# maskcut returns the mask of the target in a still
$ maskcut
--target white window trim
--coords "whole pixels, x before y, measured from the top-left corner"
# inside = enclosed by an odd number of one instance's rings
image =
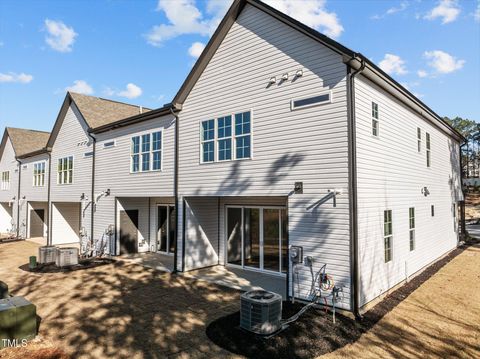
[[[410,252],[415,251],[416,247],[416,218],[415,207],[409,207],[408,217],[409,229],[409,250]],[[412,248],[410,236],[410,232],[411,234],[413,231],[413,248]],[[412,228],[410,225],[410,224],[412,217],[414,222],[414,224]],[[413,208],[413,217],[410,216],[410,209]]]
[[[2,171],[1,174],[1,190],[6,191],[10,190],[10,186],[11,180],[10,171],[8,170],[6,171]],[[4,175],[7,174],[8,174],[8,181],[5,181],[4,179]]]
[[[66,156],[65,156],[57,158],[56,164],[57,172],[57,185],[73,185],[74,183],[75,162],[75,160],[74,155],[68,155]],[[67,159],[71,157],[72,159],[72,171],[71,182],[67,183],[60,183],[60,173],[58,170],[58,161],[62,159]]]
[[[430,133],[426,132],[425,136],[426,152],[426,159],[425,157],[426,162],[426,166],[427,168],[431,168],[432,161],[431,154],[431,137]]]
[[[116,140],[108,140],[103,143],[103,148],[108,149],[114,147],[116,147]]]
[[[198,122],[199,134],[199,164],[206,165],[211,164],[228,162],[235,161],[254,160],[254,114],[253,109],[248,109],[222,115],[217,116],[213,116],[209,118]],[[235,114],[243,113],[250,112],[250,157],[240,158],[236,158],[236,140],[237,136],[235,129]],[[218,119],[227,116],[231,116],[232,120],[232,136],[227,138],[232,138],[232,155],[230,160],[218,160],[218,131],[217,133],[218,126]],[[214,119],[214,127],[215,131],[214,136],[214,140],[204,141],[202,140],[203,130],[202,126],[203,122]],[[206,162],[203,161],[203,142],[214,141],[214,161],[210,161]],[[237,137],[243,137],[247,135],[241,135]]]
[[[371,120],[370,127],[370,136],[374,138],[379,138],[380,132],[380,127],[379,104],[372,99],[370,101],[371,104],[370,109],[370,116]],[[377,108],[377,117],[376,119],[373,115],[373,104],[376,104]],[[377,135],[373,134],[373,128],[374,121],[377,125],[376,127],[377,133]]]
[[[33,163],[33,187],[44,187],[45,185],[46,174],[47,162],[45,161],[41,161],[39,162]],[[40,164],[44,164],[43,173],[40,174],[40,178],[44,179],[43,180],[41,185],[37,184],[36,183],[36,177],[39,175],[35,175],[35,167]]]
[[[387,209],[383,211],[382,231],[383,243],[383,252],[384,264],[388,265],[388,264],[393,262],[393,254],[394,256],[393,249],[393,210],[392,210]],[[391,213],[391,225],[392,229],[391,234],[387,235],[385,235],[385,221],[384,217],[386,211],[390,211]],[[385,244],[385,240],[386,238],[390,238],[390,260],[388,261],[384,260],[386,259],[385,254],[386,249]]]
[[[214,149],[215,154],[214,157],[214,162],[227,162],[235,160],[236,153],[234,153],[235,145],[235,127],[234,122],[235,120],[234,115],[228,114],[229,115],[221,116],[217,117],[214,121],[215,121],[214,128],[215,126],[215,131],[214,142],[215,140]],[[231,135],[227,137],[218,138],[218,119],[228,117],[226,116],[230,116],[231,120]],[[225,140],[230,138],[231,142],[231,158],[229,159],[220,160],[219,156],[220,151],[219,142],[221,140]]]
[[[313,95],[306,97],[292,99],[290,103],[290,107],[291,111],[293,111],[307,108],[319,106],[331,103],[333,102],[333,91],[331,90],[325,90],[317,93]],[[326,95],[324,94],[329,94],[329,99],[325,101],[322,101],[317,103],[300,106],[296,106],[295,107],[294,102],[308,99],[319,96]]]
[[[143,132],[129,137],[130,155],[129,153],[130,159],[129,173],[134,175],[142,173],[157,172],[162,172],[164,163],[164,148],[163,150],[164,142],[164,128],[157,129]],[[150,137],[149,166],[149,170],[142,170],[142,154],[147,152],[142,152],[142,142],[143,144],[142,135],[149,135]],[[140,137],[139,150],[138,154],[139,156],[139,170],[135,172],[133,170],[133,157],[134,155],[132,146],[132,142],[135,137]],[[153,148],[153,133],[158,133],[156,132],[160,132],[160,137],[161,145],[160,150],[154,151]],[[160,152],[160,169],[153,169],[153,152]],[[111,148],[110,146],[106,149]]]
[[[417,127],[417,148],[417,152],[420,153],[422,152],[422,131],[420,127]],[[419,131],[420,129],[420,132],[418,132]],[[419,136],[420,134],[420,138]]]

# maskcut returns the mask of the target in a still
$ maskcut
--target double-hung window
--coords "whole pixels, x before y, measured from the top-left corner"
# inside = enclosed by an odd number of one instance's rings
[[[372,102],[372,135],[375,136],[379,136],[379,117],[378,104],[374,102]]]
[[[421,130],[420,128],[417,128],[417,151],[420,152],[421,152],[422,139]]]
[[[162,131],[155,132],[132,137],[131,144],[131,173],[154,171],[161,170],[162,166]]]
[[[384,213],[384,257],[385,263],[390,262],[392,259],[392,244],[393,239],[392,222],[392,210],[385,210]]]
[[[4,190],[9,190],[10,188],[10,172],[8,171],[3,171],[1,177],[1,189]]]
[[[428,133],[426,133],[426,159],[427,167],[430,167],[431,165],[431,155],[430,150],[431,152],[430,134]]]
[[[217,123],[218,150],[218,161],[231,160],[232,158],[232,116],[227,116],[218,118]]]
[[[207,120],[201,122],[200,135],[200,157],[202,163],[206,163],[218,161],[224,161],[251,158],[251,149],[252,145],[251,134],[251,112],[244,112]]]
[[[72,184],[73,182],[73,167],[74,169],[73,160],[73,156],[69,156],[62,158],[58,159],[57,176],[57,183],[60,184]]]
[[[33,186],[36,187],[43,187],[45,184],[45,173],[46,163],[44,162],[37,162],[39,163],[34,163],[33,178]]]
[[[416,208],[413,207],[409,208],[409,243],[410,251],[413,251],[415,248],[415,209]]]
[[[204,121],[202,123],[202,135],[201,139],[202,153],[202,162],[214,162],[215,158],[215,119]]]

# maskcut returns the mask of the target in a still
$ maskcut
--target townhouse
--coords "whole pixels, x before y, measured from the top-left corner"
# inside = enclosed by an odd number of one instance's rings
[[[37,161],[42,163],[46,160],[44,155],[40,153],[45,146],[50,133],[39,131],[9,127],[5,129],[0,148],[0,169],[1,177],[0,200],[0,233],[14,235],[20,238],[28,237],[32,228],[35,234],[44,234],[44,222],[47,215],[41,204],[36,201],[45,201],[44,192],[45,174],[41,175],[41,170],[46,171],[44,165],[34,165]],[[40,233],[40,226],[43,231]]]
[[[158,252],[168,259],[168,270],[184,272],[217,266],[263,283],[279,283],[286,296],[307,300],[311,298],[312,278],[324,266],[342,292],[339,306],[357,314],[369,303],[454,248],[459,240],[459,205],[463,200],[460,176],[460,144],[464,139],[427,106],[366,58],[257,0],[235,0],[170,105],[154,110],[76,94],[68,93],[46,146],[50,156],[49,196],[50,244],[79,243],[79,235],[111,254]],[[2,145],[2,166],[13,162],[6,140]],[[9,192],[0,200],[5,204],[16,195]],[[298,263],[292,263],[291,254],[301,252]]]
[[[50,214],[49,244],[69,244],[84,245],[92,240],[92,236],[94,225],[94,207],[96,194],[94,190],[95,144],[95,137],[91,135],[89,131],[126,117],[142,113],[143,108],[105,99],[68,92],[63,103],[47,143],[53,170],[49,180],[49,202]]]

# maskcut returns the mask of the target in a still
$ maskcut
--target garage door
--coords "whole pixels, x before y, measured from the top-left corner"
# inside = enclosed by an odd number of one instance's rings
[[[32,209],[30,212],[30,237],[43,237],[44,233],[45,214],[45,210],[43,209]]]
[[[131,253],[138,253],[138,210],[121,210],[120,213],[120,254]]]

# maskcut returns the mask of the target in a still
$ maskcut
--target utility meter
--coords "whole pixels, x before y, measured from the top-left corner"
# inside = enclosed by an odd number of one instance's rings
[[[112,224],[110,224],[107,229],[106,232],[107,235],[112,236],[114,233],[114,225]]]
[[[303,261],[303,247],[299,246],[291,246],[290,249],[290,258],[293,264],[302,263]]]

